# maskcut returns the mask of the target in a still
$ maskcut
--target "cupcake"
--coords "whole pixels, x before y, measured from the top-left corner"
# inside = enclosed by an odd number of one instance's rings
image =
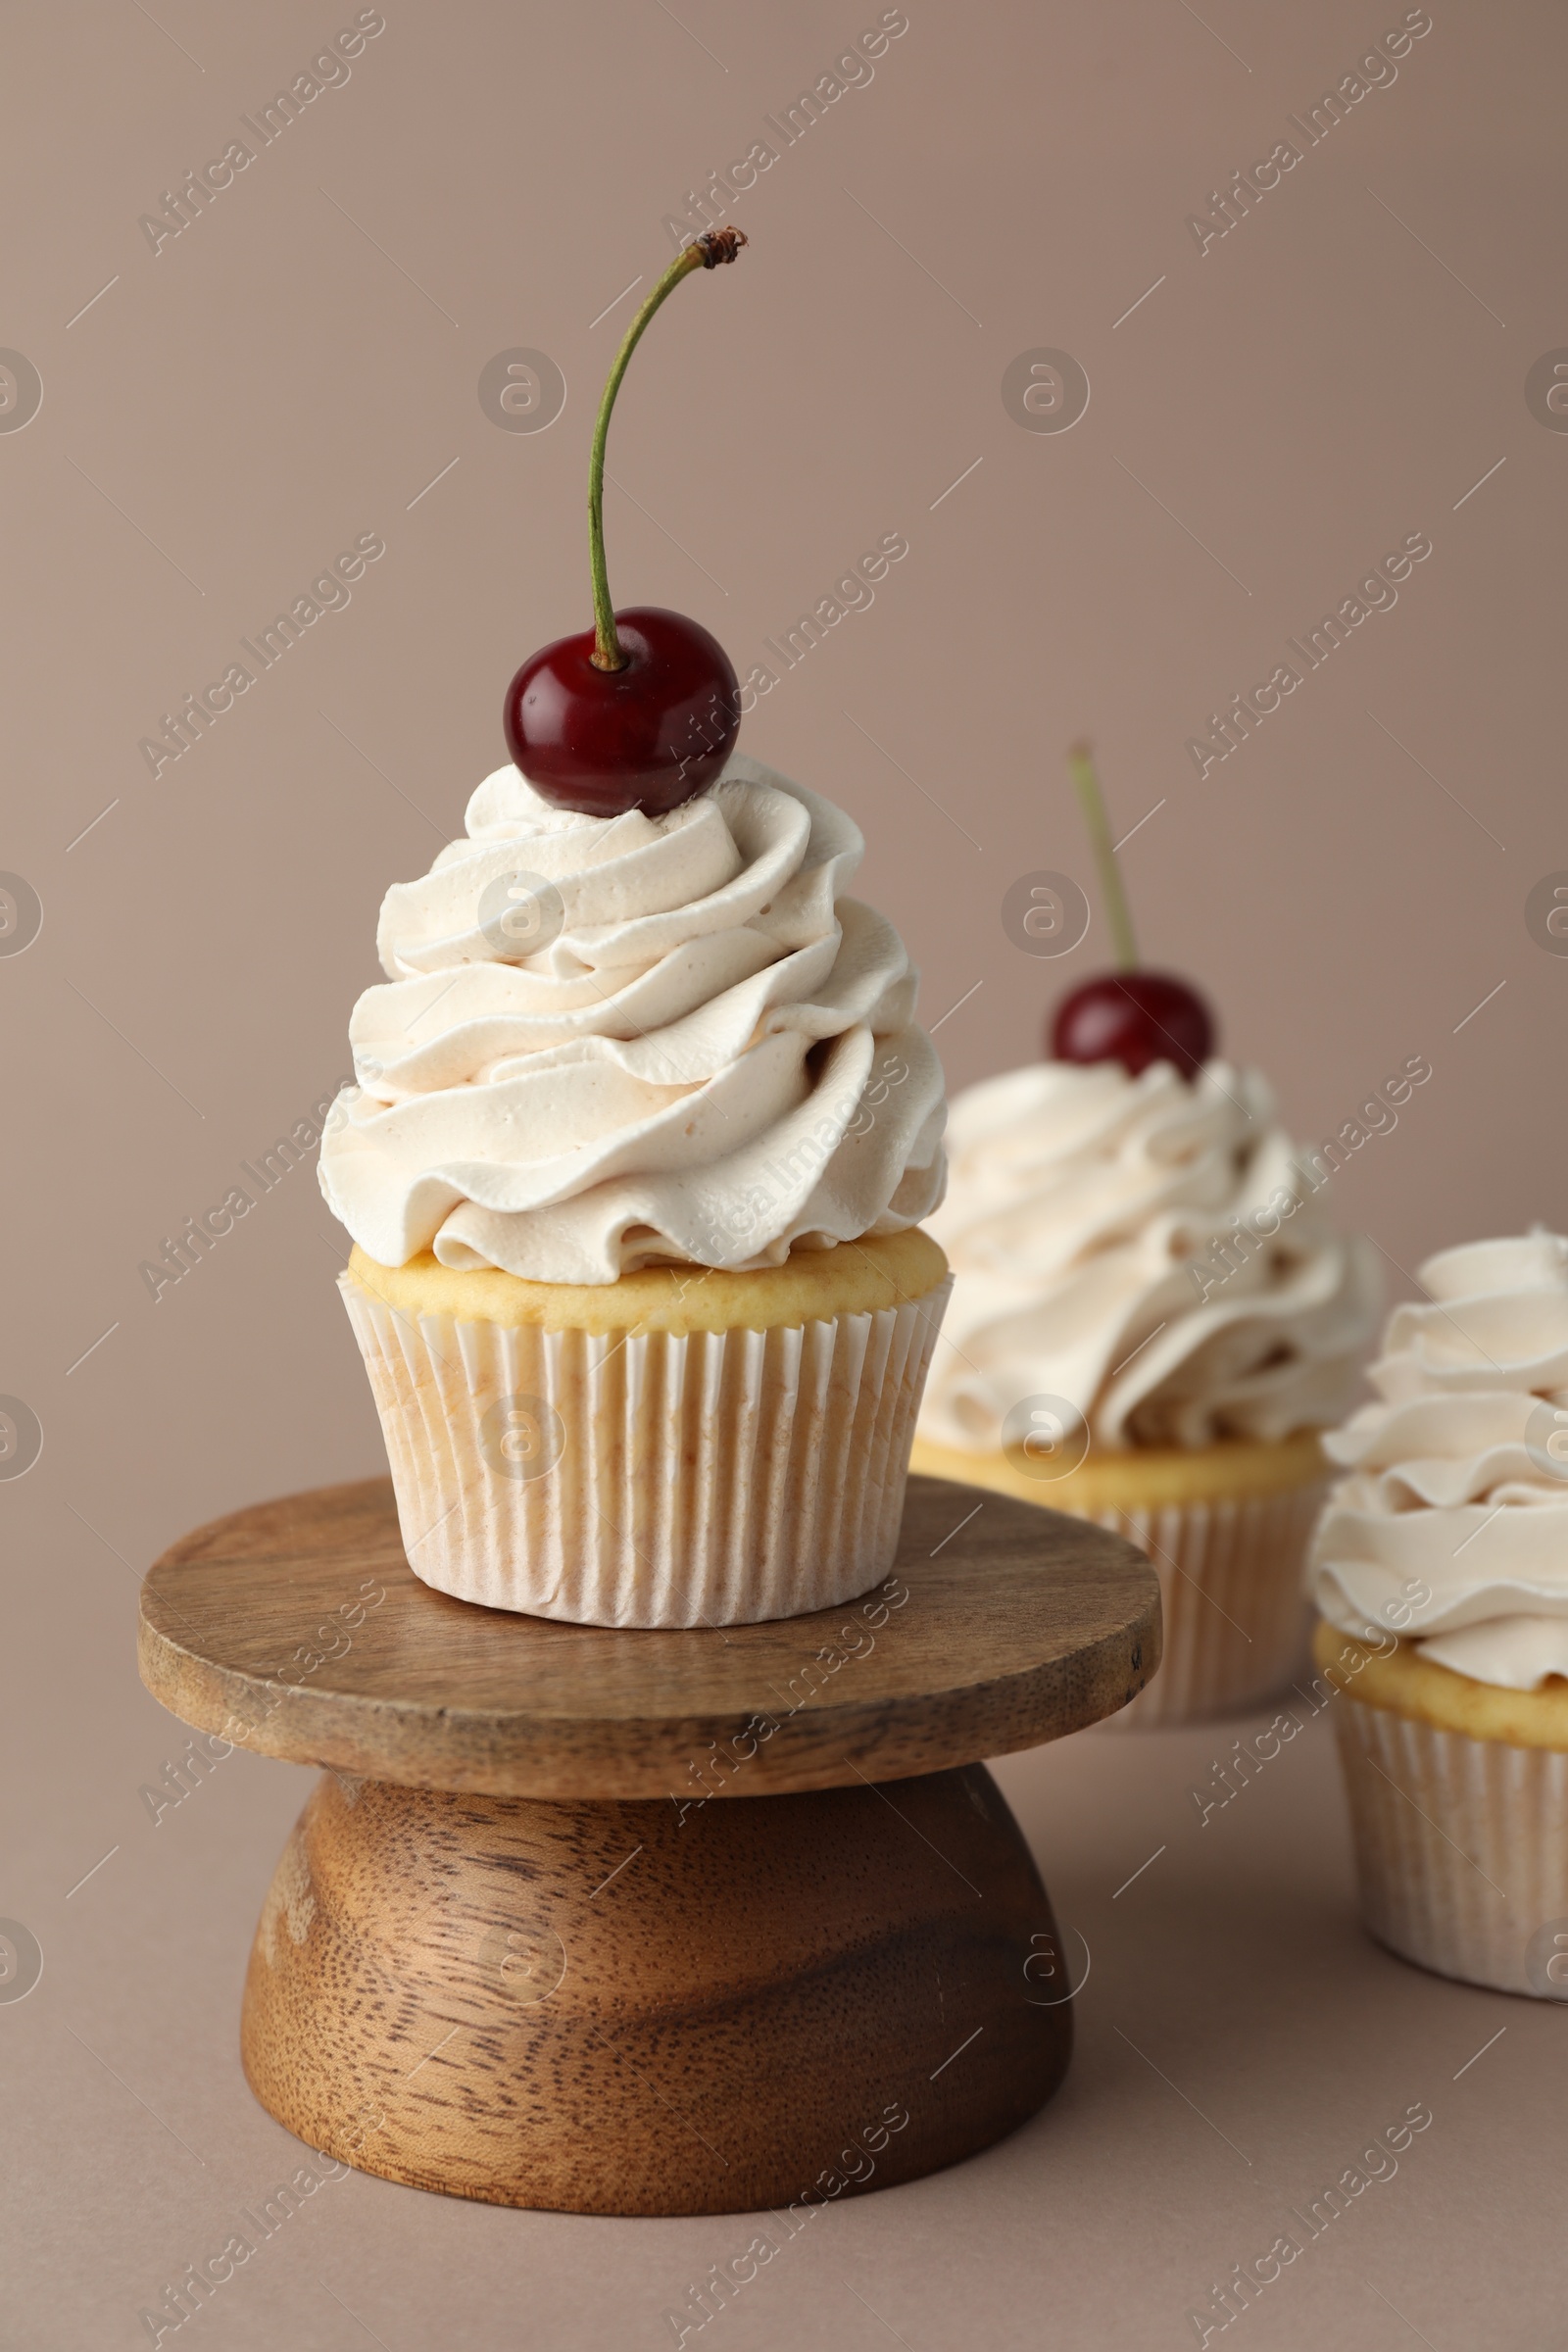
[[[948,1199],[930,1222],[955,1270],[944,1343],[920,1415],[914,1466],[1087,1517],[1138,1543],[1159,1574],[1164,1619],[1164,1663],[1149,1687],[1117,1719],[1163,1725],[1238,1710],[1278,1690],[1305,1653],[1302,1555],[1328,1478],[1317,1432],[1346,1412],[1377,1313],[1377,1279],[1368,1245],[1340,1236],[1315,1192],[1325,1180],[1287,1141],[1263,1078],[1212,1056],[1186,1075],[1175,1061],[1048,1061],[970,1087],[951,1104]]]
[[[357,1080],[329,1112],[319,1161],[324,1197],[357,1245],[340,1285],[383,1422],[408,1559],[426,1583],[469,1600],[580,1622],[631,1626],[740,1622],[832,1606],[877,1583],[894,1557],[916,1403],[947,1294],[942,1250],[914,1227],[942,1191],[943,1087],[933,1046],[913,1021],[915,976],[894,927],[844,892],[863,850],[858,829],[832,805],[737,753],[715,786],[661,816],[586,817],[549,806],[514,766],[489,776],[468,803],[466,837],[440,852],[428,875],[387,892],[377,941],[386,982],[362,996],[350,1023]]]
[[[1302,1555],[1328,1475],[1316,1433],[1347,1409],[1378,1312],[1379,1281],[1369,1246],[1340,1236],[1318,1197],[1339,1160],[1334,1147],[1298,1157],[1277,1122],[1273,1094],[1259,1075],[1219,1059],[1210,1008],[1188,981],[1142,965],[1091,749],[1080,742],[1069,754],[1118,966],[1072,989],[1050,1025],[1050,1059],[972,1087],[953,1103],[948,1202],[933,1226],[954,1264],[955,1291],[943,1356],[919,1422],[914,1466],[1092,1519],[1138,1544],[1159,1574],[1164,1631],[1160,1672],[1115,1720],[1117,1727],[1176,1724],[1240,1710],[1278,1691],[1305,1653]],[[1089,905],[1069,878],[1025,876],[1031,906],[1012,937],[1036,954],[1068,953],[1089,928]]]
[[[1348,1474],[1334,1490],[1310,1547],[1310,1590],[1322,1616],[1313,1648],[1334,1707],[1353,1831],[1363,1921],[1372,1935],[1401,1956],[1449,1977],[1537,1997],[1568,1998],[1568,1239],[1542,1232],[1450,1250],[1419,1269],[1423,1299],[1393,1310],[1383,1355],[1369,1375],[1378,1397],[1324,1443]]]
[[[638,1628],[738,1623],[825,1609],[871,1588],[892,1566],[917,1403],[947,1295],[946,1260],[915,1223],[942,1195],[943,1082],[933,1049],[913,1018],[916,978],[893,926],[846,894],[864,843],[841,810],[734,750],[741,715],[765,688],[756,668],[742,690],[724,651],[701,624],[660,607],[612,607],[601,511],[609,418],[631,353],[660,306],[686,276],[735,261],[745,236],[720,228],[681,249],[627,328],[601,401],[588,466],[593,628],[543,647],[516,670],[502,712],[512,760],[473,793],[466,829],[420,880],[388,891],[377,937],[386,981],[361,998],[351,1027],[357,1077],[329,1113],[319,1156],[323,1193],[356,1244],[340,1285],[382,1420],[406,1550],[423,1581],[468,1601],[575,1622]]]

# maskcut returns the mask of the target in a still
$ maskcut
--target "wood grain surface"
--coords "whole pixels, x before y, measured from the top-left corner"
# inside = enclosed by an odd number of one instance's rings
[[[143,1584],[138,1658],[146,1687],[183,1721],[264,1753],[415,1787],[562,1799],[769,1795],[927,1773],[1050,1740],[1112,1713],[1135,1695],[1159,1663],[1159,1603],[1155,1574],[1132,1544],[1086,1522],[942,1481],[912,1478],[894,1574],[865,1598],[811,1616],[740,1627],[653,1632],[578,1627],[483,1609],[431,1591],[406,1565],[388,1480],[321,1490],[248,1508],[188,1535],[155,1565]]]
[[[1069,2060],[1071,1994],[1051,1910],[1028,1850],[990,1774],[976,1766],[911,1781],[779,1797],[763,1804],[565,1803],[426,1791],[326,1775],[309,1803],[274,1877],[249,1965],[242,2033],[244,2068],[261,2102],[313,2148],[388,2179],[487,2201],[605,2214],[755,2213],[750,2276],[802,2232],[816,2233],[823,2205],[948,2166],[1012,2131],[1053,2093]]]

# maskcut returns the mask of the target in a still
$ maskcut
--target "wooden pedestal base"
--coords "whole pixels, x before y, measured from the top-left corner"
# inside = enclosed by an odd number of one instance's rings
[[[580,1627],[474,1607],[425,1588],[407,1566],[387,1480],[279,1499],[194,1532],[154,1566],[143,1587],[140,1661],[147,1687],[186,1722],[266,1754],[327,1767],[273,1878],[250,1964],[241,2033],[246,2076],[269,2110],[316,2149],[393,2180],[493,2202],[611,2214],[688,2214],[779,2208],[917,2178],[995,2142],[1049,2099],[1066,2068],[1071,2034],[1066,1974],[1041,1879],[993,1780],[975,1761],[1068,1734],[1127,1704],[1159,1663],[1158,1583],[1131,1544],[1086,1522],[931,1479],[910,1480],[899,1554],[886,1583],[844,1608],[785,1621],[665,1632]]]
[[[327,1774],[308,1804],[273,1879],[250,1962],[241,2034],[245,2072],[261,2102],[313,2148],[394,2180],[493,2202],[609,2214],[673,2215],[775,2208],[923,2176],[1009,2133],[1052,2095],[1068,2064],[1071,2027],[1050,1905],[1027,1848],[990,1774],[974,1766],[892,1783],[723,1803],[543,1801],[416,1789]]]

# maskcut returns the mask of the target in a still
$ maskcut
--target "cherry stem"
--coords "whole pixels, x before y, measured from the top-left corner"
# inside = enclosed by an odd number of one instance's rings
[[[1101,887],[1118,966],[1123,971],[1136,970],[1141,961],[1091,746],[1081,741],[1069,750],[1068,763],[1099,872]]]
[[[733,261],[748,238],[739,229],[725,228],[706,233],[685,247],[662,275],[634,317],[617,353],[602,396],[591,448],[589,483],[590,558],[595,616],[594,666],[611,672],[625,667],[627,659],[620,645],[608,582],[603,528],[603,487],[607,437],[612,411],[633,350],[656,312],[681,280],[699,268],[710,269]]]

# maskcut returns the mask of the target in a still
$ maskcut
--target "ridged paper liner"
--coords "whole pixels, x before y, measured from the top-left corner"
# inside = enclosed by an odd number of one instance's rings
[[[1162,1728],[1244,1711],[1283,1690],[1306,1662],[1309,1616],[1303,1593],[1304,1553],[1328,1482],[1315,1478],[1309,1483],[1268,1494],[1134,1509],[1106,1508],[1083,1515],[1125,1537],[1145,1552],[1159,1577],[1163,1621],[1162,1661],[1153,1679],[1136,1698],[1097,1728],[1102,1735],[1125,1729]]]
[[[867,1591],[889,1572],[898,1544],[913,1426],[950,1283],[899,1307],[761,1331],[612,1335],[506,1326],[393,1310],[346,1274],[339,1281],[380,1412],[407,1556],[424,1583],[468,1601],[571,1622],[644,1628],[754,1622],[831,1607]]]
[[[1516,1993],[1568,1999],[1568,1752],[1474,1739],[1366,1702],[1342,1690],[1335,1703],[1339,1746],[1349,1804],[1363,1922],[1371,1935],[1400,1956],[1450,1978]]]

